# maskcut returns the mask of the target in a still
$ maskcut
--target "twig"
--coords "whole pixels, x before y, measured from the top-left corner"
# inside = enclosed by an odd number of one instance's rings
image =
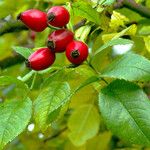
[[[12,21],[4,21],[1,26],[0,29],[0,36],[1,36],[7,33],[18,32],[24,30],[28,30],[28,29],[25,25],[18,21],[10,20]]]
[[[22,63],[24,60],[25,62],[25,58],[19,55],[14,55],[16,56],[11,56],[4,59],[0,61],[0,69],[2,69],[2,70],[8,67],[10,67],[14,65]]]
[[[90,62],[87,61],[88,64],[91,68],[96,74],[100,75],[100,72],[97,71]],[[109,85],[107,84],[110,84],[102,77],[100,77],[101,80],[105,82],[105,84]]]
[[[76,30],[81,27],[84,26],[87,20],[88,19],[84,19],[80,21],[80,22],[73,26],[73,30]]]
[[[33,89],[37,75],[37,72],[35,72],[34,75],[30,89],[31,91]]]
[[[116,9],[121,7],[125,7],[130,9],[138,13],[142,16],[148,18],[150,18],[150,9],[149,9],[146,7],[142,5],[135,2],[135,0],[117,0],[117,2],[114,6],[115,9],[116,7]]]

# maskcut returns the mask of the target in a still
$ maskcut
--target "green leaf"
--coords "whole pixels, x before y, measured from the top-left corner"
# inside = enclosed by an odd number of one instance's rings
[[[111,16],[111,20],[109,24],[110,30],[114,31],[112,32],[116,32],[119,30],[117,29],[123,27],[124,29],[125,25],[126,24],[130,21],[129,20],[127,17],[120,13],[115,11],[114,10]]]
[[[73,2],[72,7],[73,11],[75,16],[79,16],[85,18],[89,21],[91,21],[97,24],[100,24],[100,21],[99,14],[96,10],[92,8],[90,4],[88,4],[88,2],[79,1],[74,3]]]
[[[100,5],[110,5],[114,2],[116,1],[114,0],[90,0],[93,2]]]
[[[84,42],[86,41],[91,30],[92,25],[91,27],[91,25],[86,25],[84,26],[83,26],[76,30],[75,34],[75,38]]]
[[[23,131],[27,125],[30,120],[32,111],[32,103],[30,99],[28,98],[22,101],[20,100],[8,101],[1,104],[0,105],[0,149],[2,149],[7,143],[11,141]]]
[[[93,150],[91,149],[96,150],[110,150],[110,143],[112,139],[112,133],[109,131],[103,131],[105,132],[101,132],[96,136],[90,140],[88,140],[88,142],[86,144],[86,150]]]
[[[83,105],[76,109],[73,113],[69,119],[68,123],[68,127],[70,131],[69,136],[70,139],[74,145],[78,146],[82,145],[89,139],[93,137],[98,133],[100,122],[100,118],[99,114],[97,110],[93,105],[89,104],[85,105]]]
[[[82,88],[90,84],[99,80],[99,77],[94,76],[90,77],[86,80],[80,84],[75,89],[70,92],[70,87],[68,83],[66,82],[58,82],[60,81],[54,82],[51,79],[51,82],[48,82],[48,88],[46,88],[43,90],[41,92],[38,97],[35,101],[34,103],[35,115],[35,120],[39,129],[45,130],[51,122],[51,120],[53,121],[55,116],[59,113],[59,110],[56,109],[58,109],[69,101],[72,96]]]
[[[145,43],[145,47],[146,47],[148,52],[150,53],[150,36],[146,36],[143,38]]]
[[[101,76],[103,77],[107,77],[114,78],[123,79],[131,81],[150,81],[150,61],[145,58],[142,56],[135,54],[129,53],[124,55],[118,59],[117,59],[113,62],[103,71]]]
[[[31,49],[23,47],[22,47],[17,46],[13,47],[13,50],[17,52],[17,53],[21,55],[27,59],[28,59],[28,58],[33,52]]]
[[[100,78],[96,76],[92,76],[87,79],[76,88],[74,92],[75,93],[81,89],[86,86],[99,80],[100,80]]]
[[[95,56],[101,52],[105,49],[112,46],[121,44],[122,45],[129,44],[133,44],[133,41],[127,39],[117,38],[119,39],[114,39],[107,42],[96,51],[94,55]]]
[[[135,35],[137,30],[137,26],[134,24],[125,29],[115,35],[112,39],[116,39],[124,35]]]
[[[148,98],[141,88],[134,84],[127,81],[121,80],[116,80],[109,85],[103,89],[102,89],[100,94],[99,95],[99,104],[100,110],[105,121],[108,127],[114,134],[118,136],[125,141],[130,143],[133,144],[150,145],[150,102]]]
[[[54,120],[50,118],[48,118],[53,116],[52,113],[54,114],[54,111],[58,109],[61,106],[68,101],[70,94],[70,87],[68,83],[66,82],[51,82],[49,85],[49,87],[41,91],[41,92],[37,98],[34,103],[35,116],[35,120],[39,129],[44,130],[46,129],[51,122],[50,120]]]
[[[100,3],[102,5],[103,5],[107,6],[108,4],[108,6],[111,5],[117,0],[100,0],[99,4]]]
[[[70,2],[66,2],[66,7],[69,12],[70,16],[70,19],[68,25],[67,23],[67,28],[71,31],[73,31],[73,26],[74,18],[74,14],[72,8],[71,4],[72,5]]]
[[[2,96],[7,96],[10,100],[13,97],[15,97],[15,100],[17,96],[18,99],[22,99],[25,98],[29,90],[26,84],[25,84],[21,81],[15,78],[8,76],[1,76],[0,79],[0,92],[1,90],[0,94],[0,96],[2,92]]]
[[[47,122],[51,123],[56,120],[56,117],[57,119],[59,115],[61,110],[61,107],[60,107],[56,109],[51,113],[49,115],[47,118],[48,119]]]

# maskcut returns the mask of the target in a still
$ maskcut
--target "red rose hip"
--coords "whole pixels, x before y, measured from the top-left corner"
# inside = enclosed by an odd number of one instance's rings
[[[87,59],[88,55],[88,46],[84,43],[80,41],[73,41],[70,43],[69,44],[66,49],[66,56],[71,63],[79,65],[80,64]]]
[[[39,32],[43,31],[47,26],[47,15],[46,13],[36,9],[32,9],[25,11],[21,13],[18,17],[18,19],[22,21],[26,26],[34,31]]]
[[[55,27],[62,27],[66,25],[69,21],[70,17],[69,13],[67,9],[61,6],[55,6],[50,9],[49,10],[47,14],[47,16],[48,24]]]
[[[48,48],[41,48],[39,49],[30,55],[26,64],[28,65],[26,66],[32,69],[37,71],[46,69],[47,68],[53,64],[55,60],[55,54]]]
[[[63,52],[65,51],[68,44],[72,41],[73,41],[74,35],[71,31],[64,29],[59,29],[61,30],[57,30],[51,33],[48,37],[47,45],[48,47],[56,52]]]

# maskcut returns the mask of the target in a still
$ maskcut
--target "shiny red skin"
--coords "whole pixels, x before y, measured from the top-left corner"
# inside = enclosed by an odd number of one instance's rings
[[[30,67],[32,69],[37,71],[46,69],[47,68],[53,64],[55,60],[55,54],[48,48],[41,48],[39,49],[30,55],[28,59],[28,67]]]
[[[48,25],[47,24],[47,15],[46,13],[36,9],[31,9],[26,11],[25,11],[21,13],[18,17],[18,19],[20,19],[26,26],[34,31],[39,32],[43,31]]]
[[[48,22],[48,24],[52,25],[50,26],[58,27],[62,27],[66,25],[69,21],[70,17],[70,15],[67,9],[61,6],[55,6],[50,9],[49,10],[47,14],[48,15],[52,13],[54,17],[54,19],[53,20]]]
[[[78,65],[82,63],[87,59],[88,55],[88,46],[84,43],[80,41],[73,41],[70,43],[69,44],[66,49],[66,56],[71,63]],[[75,59],[72,55],[72,51],[73,52],[76,51],[79,53],[79,56],[75,57]]]
[[[50,48],[55,50],[53,51],[60,53],[60,52],[64,52],[65,51],[68,44],[72,41],[73,41],[74,35],[71,31],[64,29],[59,29],[61,30],[57,30],[51,33],[48,37],[48,42],[51,41],[52,41],[54,46],[50,47],[51,46],[47,46]]]

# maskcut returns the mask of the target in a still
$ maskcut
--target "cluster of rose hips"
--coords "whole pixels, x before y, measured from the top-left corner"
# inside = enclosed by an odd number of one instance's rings
[[[30,55],[27,61],[27,66],[34,70],[42,70],[47,68],[53,64],[55,60],[55,53],[58,53],[66,51],[66,56],[71,63],[78,65],[80,64],[87,59],[88,55],[88,48],[86,44],[80,41],[78,41],[74,40],[74,34],[70,31],[64,28],[69,21],[70,17],[69,12],[64,7],[60,6],[54,6],[46,13],[36,9],[31,9],[21,13],[18,17],[18,19],[22,21],[26,26],[34,31],[39,32],[43,31],[46,27],[51,26],[59,29],[54,31],[48,35],[47,46],[46,48],[41,48],[36,51]]]

